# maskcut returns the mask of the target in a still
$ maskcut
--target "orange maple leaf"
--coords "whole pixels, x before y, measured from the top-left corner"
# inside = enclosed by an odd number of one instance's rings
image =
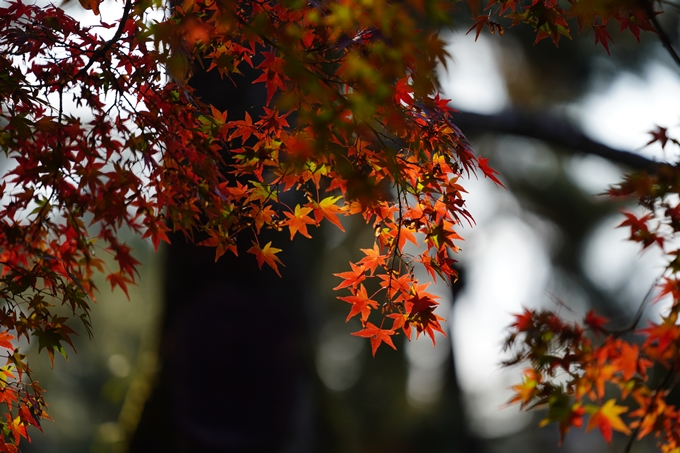
[[[12,351],[14,350],[13,344],[9,341],[15,338],[14,336],[9,334],[8,331],[4,331],[6,332],[0,333],[0,347],[2,347],[8,349]]]
[[[337,298],[353,305],[346,319],[348,321],[357,314],[361,314],[361,321],[365,323],[370,314],[372,308],[378,308],[378,302],[370,299],[364,286],[361,284],[355,294],[351,296],[339,297]]]
[[[381,254],[380,250],[377,244],[375,242],[373,249],[359,249],[367,255],[357,263],[365,266],[366,270],[369,270],[372,276],[378,266],[385,266],[387,257]]]
[[[524,374],[523,383],[510,387],[517,393],[507,404],[513,404],[518,402],[522,402],[520,408],[523,409],[534,398],[536,389],[538,384],[541,383],[541,375],[532,369],[525,369]]]
[[[337,290],[348,287],[356,288],[359,283],[366,279],[365,270],[364,265],[356,265],[350,262],[350,266],[352,267],[352,271],[345,272],[341,273],[332,274],[345,280],[333,289]]]
[[[313,203],[314,209],[314,216],[317,223],[319,223],[324,217],[339,228],[343,233],[345,230],[336,214],[346,212],[346,209],[335,204],[342,196],[331,197],[331,196],[321,200],[318,204],[315,200]]]
[[[648,347],[656,341],[658,354],[662,355],[663,353],[674,340],[680,338],[680,326],[676,325],[676,316],[671,316],[664,318],[664,322],[660,324],[651,323],[651,326],[640,331],[647,334],[648,336],[644,343],[643,347]]]
[[[629,435],[631,431],[628,427],[621,419],[619,415],[626,412],[628,408],[624,406],[620,406],[616,405],[616,399],[610,399],[593,414],[590,419],[585,432],[588,432],[596,427],[600,429],[605,439],[608,443],[611,443],[612,435],[612,429],[623,433]]]
[[[298,204],[296,205],[294,213],[287,212],[283,213],[289,218],[282,223],[288,226],[291,234],[290,239],[292,240],[297,232],[308,238],[311,238],[307,230],[307,224],[315,224],[316,222],[307,215],[313,210],[307,207],[302,207]]]
[[[280,273],[277,266],[277,263],[285,267],[278,257],[274,256],[282,250],[271,246],[272,242],[270,241],[262,248],[256,243],[252,241],[253,245],[247,252],[255,255],[260,269],[265,262],[281,277]]]
[[[22,422],[20,417],[12,418],[11,414],[6,413],[5,416],[8,421],[7,426],[12,434],[14,442],[14,444],[18,446],[20,442],[20,438],[23,437],[30,441],[30,439],[27,433],[26,426]]]
[[[395,332],[391,330],[382,329],[373,324],[368,322],[363,330],[351,334],[351,335],[360,337],[369,338],[371,343],[373,357],[375,356],[377,349],[383,341],[384,342],[394,349],[396,350],[396,346],[392,343],[391,337]]]
[[[637,344],[631,345],[623,341],[619,343],[620,349],[620,355],[612,360],[612,365],[616,366],[621,371],[623,379],[627,381],[630,380],[638,369],[638,357],[639,349]]]

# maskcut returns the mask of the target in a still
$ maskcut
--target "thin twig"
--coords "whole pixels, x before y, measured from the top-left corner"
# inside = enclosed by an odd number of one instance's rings
[[[130,12],[132,7],[132,0],[126,0],[122,17],[119,23],[119,25],[114,36],[101,47],[99,49],[95,50],[87,64],[76,74],[75,78],[77,79],[87,73],[87,72],[97,60],[106,54],[121,37],[123,33]]]
[[[656,13],[653,8],[652,2],[648,0],[640,0],[641,5],[655,29],[663,45],[678,66],[680,66],[680,56],[674,48],[672,43],[667,33],[662,28],[656,17]]]
[[[642,317],[646,305],[652,294],[654,289],[656,288],[661,277],[658,277],[652,284],[642,300],[636,312],[634,317],[629,325],[623,328],[616,330],[608,330],[607,333],[618,337],[626,333],[633,331],[637,326]]]

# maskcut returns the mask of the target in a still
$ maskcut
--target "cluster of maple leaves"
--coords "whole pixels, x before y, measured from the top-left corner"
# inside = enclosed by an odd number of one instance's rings
[[[485,9],[489,13],[472,18],[475,22],[468,32],[476,30],[476,40],[486,26],[493,35],[496,31],[502,36],[505,32],[500,18],[512,19],[511,27],[522,23],[532,26],[536,34],[535,44],[549,37],[557,47],[562,36],[572,40],[569,20],[575,19],[577,23],[577,32],[581,33],[584,29],[592,29],[596,44],[602,45],[609,55],[609,44],[614,42],[608,30],[608,23],[613,22],[617,24],[620,32],[628,29],[640,43],[640,31],[657,32],[651,20],[659,13],[653,11],[653,2],[642,1],[638,2],[610,1],[599,2],[578,0],[568,0],[568,8],[564,8],[565,4],[554,0],[532,0],[530,6],[518,0],[490,0]],[[473,10],[478,11],[478,0],[472,0]]]
[[[163,20],[150,20],[149,13],[165,7],[159,0],[125,0],[120,20],[85,28],[58,7],[27,4],[20,0],[9,0],[0,10],[0,145],[9,167],[0,185],[0,347],[7,350],[5,367],[0,368],[0,398],[7,409],[0,423],[0,451],[15,452],[29,425],[39,428],[41,420],[48,417],[42,393],[16,343],[18,339],[37,340],[53,362],[55,351],[66,357],[74,332],[66,323],[78,317],[90,334],[89,309],[96,292],[94,276],[102,272],[113,289],[135,283],[137,261],[117,233],[130,229],[157,246],[168,239],[168,231],[178,231],[216,250],[216,260],[225,253],[247,253],[279,275],[279,244],[259,241],[262,230],[288,230],[291,239],[312,236],[310,230],[326,221],[343,230],[340,216],[360,215],[375,229],[375,242],[347,272],[335,274],[343,280],[336,288],[351,293],[338,298],[350,304],[348,319],[358,316],[363,328],[353,334],[370,339],[373,355],[383,342],[394,348],[392,336],[442,332],[436,298],[414,276],[413,267],[422,264],[433,279],[455,280],[453,253],[458,251],[456,225],[474,222],[465,207],[461,178],[477,171],[500,185],[486,159],[476,156],[455,122],[455,113],[437,91],[436,65],[446,63],[444,44],[432,26],[448,21],[453,2],[442,0],[413,0],[391,3],[384,0],[289,1],[239,0],[186,0],[176,3]],[[263,116],[235,118],[202,102],[187,83],[199,66],[221,73],[226,84],[247,65],[257,71],[267,93]],[[569,29],[556,2],[535,0],[529,7],[513,2],[493,2],[487,7],[535,27],[541,37],[552,36],[554,42]],[[603,28],[610,16],[625,24],[635,35],[651,27],[633,6],[599,4],[574,12],[579,22]],[[503,31],[495,21],[478,19],[474,27]],[[81,0],[83,6],[98,15],[100,0]],[[299,201],[289,205],[280,194],[296,190]],[[72,317],[57,314],[54,305],[66,306]],[[253,240],[244,245],[242,232],[252,232]],[[406,243],[420,247],[411,254]]]
[[[516,393],[510,403],[521,403],[522,408],[547,406],[548,412],[541,425],[556,422],[559,428],[560,443],[571,427],[582,427],[584,416],[589,415],[587,431],[598,427],[607,441],[611,443],[613,430],[629,435],[628,452],[634,440],[653,434],[662,453],[680,452],[680,408],[667,401],[678,380],[680,357],[680,326],[677,322],[680,311],[680,251],[676,238],[680,230],[680,167],[676,164],[659,164],[651,171],[627,176],[625,181],[609,190],[611,197],[635,197],[644,211],[641,215],[624,211],[625,220],[619,226],[630,228],[630,240],[641,243],[643,248],[659,246],[670,261],[660,277],[652,300],[670,304],[663,309],[660,322],[649,322],[648,327],[638,328],[639,317],[647,300],[643,301],[637,317],[630,326],[614,331],[607,328],[607,320],[591,311],[585,317],[582,323],[567,323],[549,310],[526,310],[516,318],[506,342],[506,348],[515,350],[515,355],[505,365],[527,362],[531,365],[525,370],[523,383],[512,387]],[[677,140],[669,137],[667,129],[659,127],[653,131],[650,143],[659,142],[664,148],[668,142],[680,145]],[[637,342],[630,336],[634,332],[643,341]]]

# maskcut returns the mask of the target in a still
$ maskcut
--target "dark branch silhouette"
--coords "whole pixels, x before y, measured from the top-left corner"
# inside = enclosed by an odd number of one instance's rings
[[[680,65],[680,56],[674,48],[669,36],[660,25],[656,17],[658,13],[654,11],[652,2],[647,0],[641,0],[640,3],[657,33],[662,44],[679,67]]]
[[[542,111],[530,111],[516,108],[512,108],[496,114],[484,114],[462,111],[454,112],[454,120],[457,126],[466,134],[484,131],[515,135],[538,139],[577,152],[599,156],[615,163],[623,165],[635,170],[651,170],[659,163],[636,153],[612,148],[588,137],[581,129],[566,118]]]

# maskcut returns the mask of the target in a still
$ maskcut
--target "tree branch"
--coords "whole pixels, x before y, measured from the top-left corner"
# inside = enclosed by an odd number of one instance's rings
[[[662,43],[677,65],[680,66],[680,55],[676,52],[668,35],[661,27],[656,17],[657,13],[655,12],[651,1],[647,0],[641,0],[640,3],[646,14],[650,20],[658,35]]]
[[[121,37],[126,26],[128,17],[132,7],[132,0],[126,0],[124,7],[122,18],[121,18],[117,29],[113,37],[109,40],[100,48],[94,51],[87,64],[77,73],[75,78],[77,79],[81,76],[87,73],[94,63],[106,54]]]
[[[516,108],[512,108],[497,114],[482,114],[463,111],[459,111],[453,114],[455,124],[466,134],[485,131],[522,136],[542,140],[577,152],[599,156],[615,163],[623,165],[635,170],[650,170],[660,163],[632,152],[615,149],[594,140],[589,137],[578,127],[566,118],[550,114],[543,111],[534,112]]]

